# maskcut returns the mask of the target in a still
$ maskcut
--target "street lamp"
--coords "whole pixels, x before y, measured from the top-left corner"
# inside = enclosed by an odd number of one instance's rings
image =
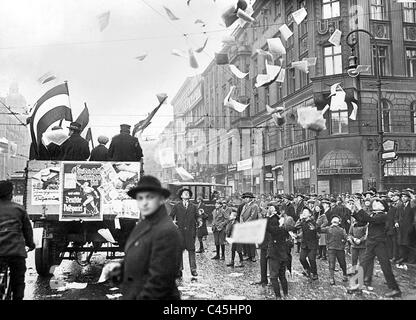
[[[376,78],[376,85],[378,94],[377,111],[377,125],[379,142],[378,147],[378,165],[380,184],[379,188],[382,190],[384,189],[384,165],[382,157],[383,150],[383,146],[384,134],[382,122],[382,103],[381,80],[380,59],[379,52],[379,48],[377,44],[376,40],[373,34],[368,31],[364,29],[357,29],[350,32],[346,37],[346,41],[347,45],[351,48],[351,55],[348,61],[348,67],[347,72],[350,77],[357,77],[360,73],[358,67],[358,58],[355,53],[355,48],[358,43],[358,38],[351,39],[352,34],[364,33],[369,35],[371,41],[376,52],[376,65],[374,69]]]

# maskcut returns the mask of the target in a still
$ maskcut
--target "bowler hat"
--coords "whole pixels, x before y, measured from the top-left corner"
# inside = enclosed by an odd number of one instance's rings
[[[171,194],[169,190],[162,187],[162,186],[159,180],[155,177],[148,175],[142,177],[137,184],[137,185],[130,189],[127,193],[131,198],[136,198],[137,193],[145,191],[151,191],[159,193],[166,198],[168,198]]]
[[[77,131],[81,131],[81,124],[77,122],[71,122],[69,127],[67,128],[69,129]]]
[[[242,194],[241,198],[255,198],[255,195],[254,197],[253,193],[250,192],[246,192]]]
[[[182,194],[184,191],[188,191],[190,195],[191,199],[193,195],[193,194],[191,190],[188,188],[181,188],[178,192],[178,197],[181,198]]]
[[[4,197],[11,194],[13,190],[13,183],[8,180],[4,180],[0,181],[0,198]]]

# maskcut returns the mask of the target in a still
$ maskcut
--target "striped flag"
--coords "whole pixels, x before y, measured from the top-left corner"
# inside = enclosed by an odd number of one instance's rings
[[[43,133],[54,123],[62,119],[69,121],[72,121],[72,114],[69,102],[69,93],[67,83],[63,83],[50,89],[36,102],[30,117],[30,130],[32,142],[36,147],[35,151],[38,155]]]
[[[56,79],[56,76],[50,72],[48,72],[46,73],[39,78],[38,81],[40,84],[44,84],[51,81]]]
[[[159,104],[145,119],[140,121],[134,126],[132,134],[134,137],[136,133],[140,131],[142,132],[151,124],[151,120],[152,120],[154,116],[162,105],[166,100],[167,99],[167,95],[165,94],[157,94],[157,99],[158,97]]]

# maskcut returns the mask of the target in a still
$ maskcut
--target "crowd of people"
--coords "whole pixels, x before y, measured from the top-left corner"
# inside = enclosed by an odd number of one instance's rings
[[[397,297],[402,294],[392,271],[392,264],[400,267],[406,264],[416,264],[416,200],[415,191],[411,189],[380,191],[371,189],[366,192],[351,195],[345,194],[338,196],[320,196],[316,194],[276,195],[262,195],[256,196],[249,192],[243,193],[239,202],[237,198],[217,198],[212,215],[212,229],[215,246],[215,254],[211,259],[226,260],[225,253],[226,238],[231,237],[233,228],[239,223],[244,223],[262,218],[268,219],[264,242],[258,245],[260,262],[260,281],[255,285],[268,285],[268,268],[269,266],[270,281],[277,298],[281,296],[280,287],[285,297],[288,293],[286,270],[292,271],[292,253],[299,253],[299,260],[303,268],[302,274],[312,281],[318,280],[317,258],[328,262],[328,271],[331,285],[335,285],[335,273],[337,261],[343,275],[341,280],[348,283],[349,277],[357,273],[360,265],[364,271],[364,286],[371,292],[374,263],[377,258],[390,291],[386,293],[386,297]],[[246,262],[256,262],[256,245],[231,243],[231,255],[226,266],[242,268]],[[202,199],[198,197],[198,213],[195,218],[198,226],[196,232],[200,245],[198,253],[205,252],[203,240],[207,233],[206,221],[208,217],[203,206]],[[346,254],[351,255],[351,266],[347,268]],[[239,261],[235,263],[237,253]]]

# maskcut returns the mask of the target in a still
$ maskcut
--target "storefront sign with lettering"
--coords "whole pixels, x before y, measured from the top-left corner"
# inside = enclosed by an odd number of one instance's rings
[[[317,172],[319,176],[320,175],[339,175],[358,174],[362,174],[362,167],[353,167],[351,168],[344,168],[334,169],[318,168]]]
[[[416,151],[416,139],[406,138],[402,138],[398,139],[395,139],[398,145],[398,149],[397,152],[400,153],[415,153]],[[367,138],[367,151],[377,151],[378,149],[378,139],[374,138]]]
[[[314,153],[314,145],[311,143],[303,143],[296,145],[284,150],[284,158],[285,160],[289,160],[311,155]]]

